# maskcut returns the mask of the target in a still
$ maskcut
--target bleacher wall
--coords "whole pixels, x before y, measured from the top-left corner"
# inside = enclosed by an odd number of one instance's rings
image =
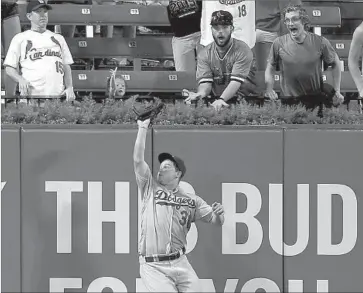
[[[155,175],[158,169],[157,156],[160,152],[171,151],[185,160],[187,171],[181,185],[187,190],[196,192],[210,204],[216,201],[225,205],[226,221],[223,228],[201,223],[193,224],[188,239],[188,258],[202,281],[204,292],[282,292],[362,292],[363,252],[362,157],[363,127],[288,126],[283,127],[248,127],[196,128],[156,127],[148,133],[145,158]],[[140,206],[141,202],[135,181],[132,158],[136,129],[123,126],[26,126],[2,126],[2,195],[1,199],[2,257],[2,292],[103,292],[144,292],[140,279],[137,248]]]

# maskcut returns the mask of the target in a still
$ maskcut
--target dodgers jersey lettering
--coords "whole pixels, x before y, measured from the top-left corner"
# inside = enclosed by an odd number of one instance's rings
[[[187,245],[186,237],[192,222],[199,220],[209,223],[212,218],[212,208],[201,198],[194,194],[187,193],[179,188],[176,192],[170,192],[153,179],[149,166],[144,177],[136,173],[136,181],[143,200],[141,214],[141,236],[139,242],[139,254],[146,256],[154,254],[162,255],[177,252]]]
[[[201,43],[204,47],[213,42],[213,38],[210,24],[213,11],[224,10],[229,12],[233,15],[233,20],[234,30],[232,34],[233,38],[243,41],[252,49],[255,45],[256,40],[255,19],[255,0],[214,0],[210,1],[204,1],[202,10],[201,31]]]
[[[23,77],[31,83],[30,95],[60,95],[64,89],[64,71],[63,64],[71,65],[73,60],[67,44],[63,36],[47,30],[43,33],[36,32],[31,30],[27,30],[14,36],[12,40],[3,65],[17,68],[20,64],[20,69]]]

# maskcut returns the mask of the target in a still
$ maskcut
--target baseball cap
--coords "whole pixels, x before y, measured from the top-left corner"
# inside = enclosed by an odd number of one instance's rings
[[[52,6],[46,3],[46,1],[42,0],[36,0],[38,1],[30,0],[27,5],[27,13],[31,13],[31,12],[36,10],[42,7],[44,7],[51,11],[52,7]]]
[[[169,153],[160,153],[158,157],[159,163],[161,163],[166,160],[170,160],[174,162],[177,166],[180,171],[182,172],[181,178],[183,177],[186,171],[186,168],[183,160],[180,158],[176,156],[174,156]]]
[[[233,17],[231,13],[227,11],[221,10],[217,10],[219,11],[214,11],[212,14],[211,23],[209,24],[214,25],[233,25]]]

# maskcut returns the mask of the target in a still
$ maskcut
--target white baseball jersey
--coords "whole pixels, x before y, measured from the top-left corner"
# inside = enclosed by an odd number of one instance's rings
[[[63,64],[71,65],[74,62],[67,44],[63,36],[47,30],[43,33],[35,32],[37,31],[28,30],[14,36],[12,40],[3,65],[17,68],[20,64],[21,75],[31,84],[30,93],[31,96],[47,96],[60,95],[64,89],[64,71]]]
[[[209,222],[212,220],[213,212],[212,207],[205,202],[202,198],[194,194],[184,192],[180,187],[176,190],[171,192],[154,180],[148,166],[146,173],[142,176],[136,172],[136,181],[143,200],[141,215],[141,234],[139,242],[139,254],[146,256],[156,254],[160,255],[174,253],[187,246],[187,235],[193,222],[198,221]]]
[[[256,40],[255,19],[255,0],[213,0],[209,1],[203,1],[202,15],[201,24],[201,43],[204,47],[213,42],[213,38],[210,24],[213,11],[224,10],[229,12],[233,15],[233,20],[234,30],[232,34],[233,38],[240,40],[244,42],[252,49],[255,45]]]

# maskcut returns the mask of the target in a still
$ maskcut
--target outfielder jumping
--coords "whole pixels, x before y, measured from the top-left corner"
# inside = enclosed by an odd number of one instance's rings
[[[151,292],[201,292],[197,275],[186,257],[186,239],[192,223],[198,220],[222,226],[224,222],[224,210],[222,205],[216,202],[211,206],[198,196],[194,194],[187,193],[179,187],[180,180],[185,175],[186,169],[183,160],[168,153],[161,153],[158,157],[160,168],[154,180],[150,169],[144,158],[145,143],[150,119],[143,121],[138,120],[138,132],[133,154],[134,166],[137,184],[142,197],[141,224],[141,235],[138,249],[139,253],[140,275],[147,290]]]

